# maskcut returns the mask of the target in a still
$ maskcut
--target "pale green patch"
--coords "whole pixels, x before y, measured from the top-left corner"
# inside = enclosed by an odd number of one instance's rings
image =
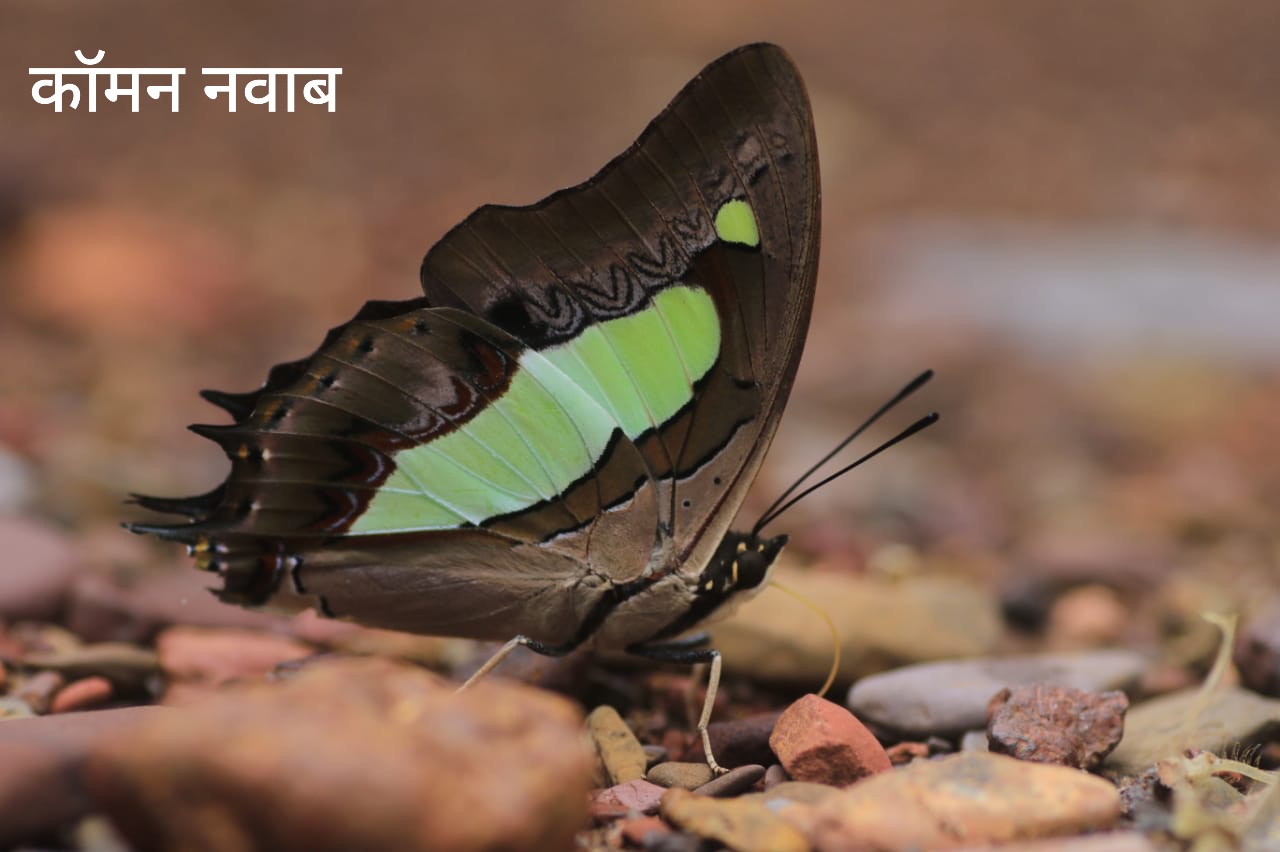
[[[394,455],[396,469],[350,529],[352,535],[453,528],[526,508],[561,493],[596,467],[616,427],[632,438],[667,421],[692,399],[694,383],[707,374],[718,356],[721,338],[715,305],[707,292],[699,288],[676,286],[658,292],[647,309],[590,327],[574,339],[539,352],[525,351],[507,391],[457,431]]]
[[[715,228],[720,239],[727,242],[732,242],[758,248],[760,242],[756,220],[752,208],[746,201],[736,199],[727,202],[720,208],[715,217]]]

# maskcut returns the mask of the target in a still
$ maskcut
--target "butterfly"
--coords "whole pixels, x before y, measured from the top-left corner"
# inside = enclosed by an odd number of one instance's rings
[[[320,613],[369,625],[426,634],[510,641],[483,671],[519,644],[557,655],[588,644],[666,660],[711,663],[711,682],[699,727],[709,764],[719,771],[705,733],[721,660],[716,650],[681,638],[760,590],[787,538],[729,529],[778,426],[803,351],[814,295],[819,243],[820,189],[814,125],[805,86],[791,59],[777,46],[753,43],[725,55],[701,71],[622,153],[590,179],[527,207],[483,206],[449,232],[426,255],[420,271],[423,296],[402,302],[369,302],[307,358],[274,366],[261,389],[247,393],[202,392],[234,420],[230,425],[190,427],[224,448],[232,465],[225,483],[191,498],[134,497],[146,509],[188,517],[177,525],[131,524],[131,530],[187,543],[198,567],[218,574],[222,601]]]

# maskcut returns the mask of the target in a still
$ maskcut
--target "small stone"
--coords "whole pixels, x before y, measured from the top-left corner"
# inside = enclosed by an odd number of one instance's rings
[[[72,679],[100,676],[109,680],[118,691],[128,694],[145,693],[150,683],[160,672],[159,660],[155,652],[129,644],[114,642],[105,642],[46,652],[32,652],[23,656],[23,663],[30,667],[50,670]]]
[[[42,671],[20,680],[11,691],[12,696],[22,701],[32,709],[36,714],[43,715],[49,712],[53,697],[63,686],[66,678],[56,672],[50,671]]]
[[[1021,760],[1060,765],[1087,770],[1096,769],[1120,741],[1124,731],[1124,717],[1129,705],[1127,695],[1118,691],[1099,693],[1047,685],[1034,685],[1002,690],[990,701],[988,735],[990,751],[1012,756]]]
[[[1161,760],[1177,756],[1188,749],[1224,754],[1275,738],[1280,732],[1280,700],[1267,698],[1239,688],[1225,688],[1214,691],[1205,702],[1198,688],[1159,697],[1133,706],[1126,715],[1124,737],[1104,763],[1106,770],[1123,775],[1138,775]]]
[[[737,767],[696,788],[693,792],[699,795],[715,797],[727,797],[736,795],[752,788],[765,774],[764,766],[757,765],[746,765]]]
[[[960,746],[959,750],[962,752],[990,752],[988,736],[986,730],[975,730],[966,732],[960,737]]]
[[[708,734],[715,757],[720,765],[727,768],[753,764],[769,764],[774,762],[774,756],[769,745],[769,738],[780,712],[769,712],[732,720],[711,723],[708,727]],[[690,757],[705,759],[700,743]]]
[[[1118,790],[1107,781],[1073,769],[1018,761],[1005,756],[985,753],[964,753],[916,763],[890,773],[881,773],[837,792],[816,806],[810,839],[819,852],[840,852],[870,849],[940,849],[1069,835],[1112,827],[1122,814]]]
[[[796,781],[786,781],[760,794],[749,795],[761,795],[764,800],[770,802],[787,801],[808,804],[816,804],[837,793],[839,789],[828,785]]]
[[[662,798],[661,813],[670,822],[689,833],[724,844],[737,852],[808,852],[810,847],[803,834],[780,817],[776,815],[762,802],[711,798],[680,789],[672,789]]]
[[[282,663],[307,657],[314,653],[312,647],[290,638],[249,630],[181,626],[168,628],[158,635],[156,645],[160,666],[173,679],[194,681],[214,685],[229,683],[237,680],[262,678]]]
[[[602,705],[593,710],[587,718],[586,726],[599,754],[610,783],[616,785],[644,778],[648,758],[634,733],[612,706]]]
[[[37,716],[31,706],[21,699],[11,696],[0,696],[0,720],[5,719],[13,719],[33,717]]]
[[[666,788],[677,787],[688,789],[693,789],[702,786],[713,779],[714,773],[706,763],[666,762],[655,766],[647,772],[646,779],[653,783]]]
[[[659,837],[664,837],[672,833],[672,829],[661,819],[655,816],[644,816],[625,819],[620,825],[620,834],[633,845],[646,847]]]
[[[847,710],[816,695],[810,694],[798,699],[783,712],[770,736],[770,746],[792,779],[843,787],[875,773],[891,770],[891,762],[878,740]]]
[[[67,536],[56,529],[33,519],[20,516],[0,516],[0,539],[4,544],[4,566],[0,573],[0,620],[50,620],[56,618],[62,609],[77,568],[76,552]]]
[[[58,691],[53,698],[50,708],[51,713],[64,713],[91,708],[109,701],[113,694],[113,688],[110,681],[99,675],[71,682]]]
[[[846,704],[864,723],[899,733],[906,738],[923,738],[934,735],[958,737],[966,731],[985,727],[987,703],[1001,688],[1039,683],[1062,685],[1090,691],[1123,689],[1137,681],[1146,666],[1146,657],[1139,653],[1121,650],[1097,651],[949,661],[911,666],[867,677],[853,685]]]
[[[1280,603],[1273,605],[1245,623],[1241,629],[1234,650],[1234,661],[1239,670],[1243,684],[1262,695],[1280,698]]]
[[[784,767],[779,764],[771,764],[766,770],[763,782],[764,789],[768,791],[780,784],[785,783],[791,780]]]
[[[645,814],[657,813],[660,800],[667,789],[643,779],[634,779],[610,787],[595,791],[592,797],[593,803],[603,807],[620,809],[622,813],[633,811]]]
[[[1106,647],[1119,641],[1131,620],[1129,609],[1114,589],[1104,584],[1087,584],[1063,593],[1053,604],[1049,614],[1046,632],[1046,643],[1049,647],[1065,649]]]
[[[886,749],[886,753],[892,765],[897,766],[905,765],[914,762],[915,760],[928,758],[930,754],[930,748],[928,744],[920,742],[908,742],[898,743]]]

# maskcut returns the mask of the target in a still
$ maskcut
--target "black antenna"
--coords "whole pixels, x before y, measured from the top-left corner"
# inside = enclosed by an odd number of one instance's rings
[[[789,486],[764,512],[754,528],[757,533],[769,520],[776,518],[779,513],[775,511],[785,500],[811,476],[885,414],[916,391],[931,379],[934,375],[932,370],[926,370],[908,383],[878,409],[865,421]]]
[[[805,497],[896,444],[937,422],[941,416],[936,412],[932,412],[914,423],[895,436],[858,459],[816,483],[806,488],[776,509],[772,509],[759,520],[752,529],[752,535],[757,535],[763,528]]]

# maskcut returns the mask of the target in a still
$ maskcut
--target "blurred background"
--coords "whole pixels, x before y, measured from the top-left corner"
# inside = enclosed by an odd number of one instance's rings
[[[938,378],[869,439],[882,438],[930,408],[942,412],[942,423],[810,499],[779,522],[802,557],[847,571],[945,571],[997,583],[1008,603],[1028,575],[1068,584],[1098,579],[1132,597],[1178,582],[1245,604],[1275,587],[1280,550],[1275,511],[1280,500],[1280,97],[1280,6],[1259,2],[858,2],[432,3],[390,2],[57,3],[3,0],[0,17],[0,511],[51,518],[81,537],[84,562],[118,570],[179,554],[119,532],[125,493],[194,494],[220,481],[227,465],[216,447],[182,430],[190,422],[223,422],[197,389],[252,390],[275,362],[303,356],[366,300],[416,296],[418,263],[430,244],[482,202],[524,204],[585,178],[625,147],[691,76],[717,55],[747,41],[774,40],[793,54],[812,92],[824,179],[823,243],[816,310],[792,403],[747,511],[752,514],[913,374],[932,366]],[[105,51],[102,67],[187,67],[179,113],[145,97],[137,115],[123,103],[59,113],[32,100],[30,66],[76,66],[74,50]],[[335,114],[303,103],[293,115],[210,101],[201,92],[201,66],[341,66]]]

